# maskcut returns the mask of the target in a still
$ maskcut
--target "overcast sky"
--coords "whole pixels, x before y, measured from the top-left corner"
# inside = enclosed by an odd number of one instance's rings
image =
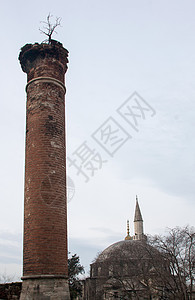
[[[14,275],[18,279],[22,274],[23,187],[24,183],[25,97],[26,74],[22,72],[18,61],[19,49],[27,43],[41,42],[46,38],[39,33],[40,21],[45,19],[49,12],[62,18],[61,25],[53,37],[61,42],[69,51],[69,67],[66,77],[66,121],[68,166],[73,158],[80,164],[78,153],[84,147],[92,151],[89,159],[82,164],[82,171],[79,175],[75,166],[71,166],[67,169],[71,184],[75,189],[75,193],[68,205],[69,250],[79,255],[86,270],[98,252],[113,243],[123,239],[126,234],[126,220],[130,219],[131,234],[133,234],[133,220],[135,205],[135,196],[138,195],[144,222],[145,233],[152,234],[162,233],[166,227],[194,225],[195,205],[194,197],[195,187],[195,141],[194,137],[195,115],[195,1],[169,0],[117,0],[96,1],[90,0],[56,0],[12,1],[8,0],[1,3],[0,57],[1,119],[1,174],[0,263],[0,274]],[[107,129],[112,129],[112,133],[106,135]],[[129,115],[131,110],[136,116]]]

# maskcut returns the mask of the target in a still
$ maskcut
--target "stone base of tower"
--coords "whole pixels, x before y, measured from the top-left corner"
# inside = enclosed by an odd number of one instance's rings
[[[34,276],[30,277],[23,277],[22,290],[20,297],[20,300],[70,300],[69,287],[68,283],[68,279],[64,278],[60,278],[55,276]]]

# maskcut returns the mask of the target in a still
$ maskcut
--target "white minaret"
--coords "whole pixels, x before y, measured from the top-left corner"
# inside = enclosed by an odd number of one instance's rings
[[[138,202],[138,198],[136,195],[136,205],[134,219],[134,233],[133,240],[146,240],[146,236],[144,235],[143,226],[143,221],[140,209]]]

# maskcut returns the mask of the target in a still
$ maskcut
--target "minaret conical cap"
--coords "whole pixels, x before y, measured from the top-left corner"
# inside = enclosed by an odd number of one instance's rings
[[[136,205],[134,218],[134,222],[139,221],[143,221],[140,209],[138,201],[138,197],[136,195]]]

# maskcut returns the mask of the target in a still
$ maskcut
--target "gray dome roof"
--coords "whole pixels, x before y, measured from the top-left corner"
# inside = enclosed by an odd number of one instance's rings
[[[143,258],[148,259],[146,258],[151,258],[151,253],[157,252],[158,251],[151,246],[145,241],[141,240],[124,240],[115,243],[106,248],[97,258],[95,262],[102,262],[106,260],[115,260],[137,259]]]

